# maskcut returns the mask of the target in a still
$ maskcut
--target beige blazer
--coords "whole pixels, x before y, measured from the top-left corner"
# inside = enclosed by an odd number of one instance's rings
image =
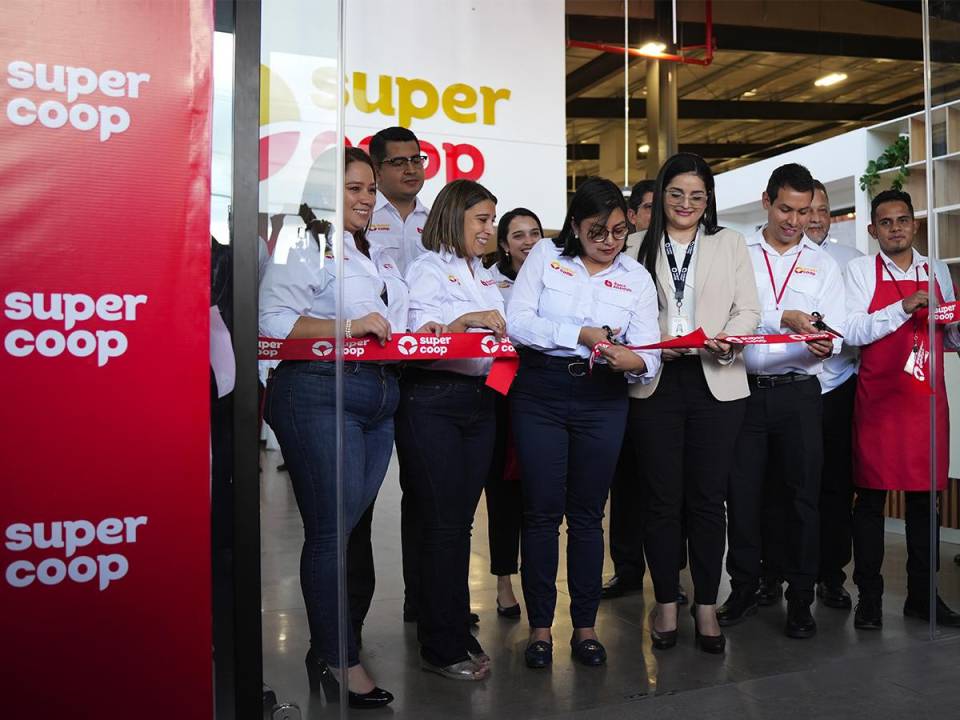
[[[753,265],[743,236],[734,230],[722,229],[717,234],[702,236],[698,241],[695,282],[695,322],[710,338],[721,332],[731,335],[755,334],[760,320],[760,309]],[[699,355],[708,387],[715,398],[724,401],[747,397],[750,392],[747,382],[745,366],[741,353],[737,353],[733,362],[723,366],[708,350],[696,350]],[[668,298],[672,298],[674,290],[672,278],[665,253],[661,250],[658,254],[655,282],[658,294],[660,330],[662,335],[668,334]],[[632,383],[629,392],[631,397],[643,399],[655,393],[664,364],[649,384]]]

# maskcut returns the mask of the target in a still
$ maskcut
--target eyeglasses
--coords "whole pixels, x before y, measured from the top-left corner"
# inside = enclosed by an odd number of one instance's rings
[[[675,206],[682,206],[686,201],[693,207],[702,207],[706,205],[709,194],[705,192],[696,191],[688,195],[681,190],[676,188],[670,188],[665,193],[668,204]]]
[[[625,239],[629,233],[629,226],[622,222],[611,230],[601,225],[595,225],[588,232],[587,237],[591,242],[599,244],[605,242],[610,235],[616,241],[621,241]]]
[[[384,159],[381,164],[389,165],[394,168],[399,169],[405,168],[408,164],[414,167],[422,167],[425,163],[427,159],[427,155],[423,154],[419,154],[408,157],[397,157]]]

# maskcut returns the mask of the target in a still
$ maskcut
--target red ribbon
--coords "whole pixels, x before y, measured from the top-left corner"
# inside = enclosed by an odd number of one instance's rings
[[[486,380],[487,386],[505,395],[508,391],[519,365],[517,353],[508,338],[498,342],[493,335],[478,333],[450,333],[441,335],[410,333],[396,334],[382,346],[374,337],[343,339],[343,356],[346,361],[421,361],[425,360],[490,358],[494,361]],[[336,360],[336,338],[282,339],[259,337],[258,360],[309,360],[332,361]]]
[[[938,306],[934,312],[935,323],[945,325],[955,322],[960,321],[960,312],[957,307],[957,301]]]

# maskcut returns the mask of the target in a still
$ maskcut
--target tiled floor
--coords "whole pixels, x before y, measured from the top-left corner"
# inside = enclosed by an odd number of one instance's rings
[[[388,708],[365,715],[428,720],[432,718],[628,718],[750,718],[871,718],[960,718],[960,631],[942,630],[931,643],[926,623],[904,619],[900,613],[905,582],[903,535],[887,533],[885,626],[882,632],[855,632],[850,612],[814,606],[820,633],[810,641],[789,640],[782,633],[786,607],[762,608],[758,616],[728,631],[727,654],[713,657],[694,649],[692,618],[682,613],[680,644],[669,652],[653,652],[646,626],[653,591],[602,603],[596,628],[609,653],[608,666],[592,670],[574,663],[565,649],[570,633],[563,556],[561,560],[554,665],[549,671],[530,671],[522,664],[527,635],[526,621],[505,621],[495,613],[496,579],[489,574],[484,501],[477,512],[471,568],[472,608],[480,614],[479,639],[493,661],[493,676],[483,683],[456,683],[419,670],[415,626],[401,622],[402,588],[399,533],[399,495],[396,467],[392,465],[379,495],[374,523],[374,548],[378,572],[376,596],[364,630],[362,660],[379,685],[392,691],[397,699]],[[335,718],[339,710],[310,693],[302,661],[309,642],[297,571],[303,531],[286,474],[275,471],[279,453],[267,452],[263,461],[262,549],[264,678],[283,702],[297,703],[304,718]],[[960,547],[943,543],[942,596],[960,610],[960,570],[951,560]],[[608,558],[605,576],[613,574]],[[681,579],[690,590],[689,575]],[[729,590],[724,582],[721,600]]]

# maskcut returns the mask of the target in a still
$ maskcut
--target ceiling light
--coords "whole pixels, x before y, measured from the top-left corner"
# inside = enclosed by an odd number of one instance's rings
[[[656,41],[652,41],[645,44],[638,49],[641,54],[654,55],[659,55],[663,53],[667,46],[664,43]]]
[[[742,93],[742,97],[752,97],[756,96],[758,92],[758,88],[753,88],[753,89],[746,91]]]
[[[847,79],[847,75],[844,73],[838,73],[834,72],[822,77],[815,81],[815,86],[820,87],[828,87],[841,82]]]
[[[644,145],[639,145],[637,149],[639,154],[646,154],[650,151],[650,146],[647,144],[642,144]]]

